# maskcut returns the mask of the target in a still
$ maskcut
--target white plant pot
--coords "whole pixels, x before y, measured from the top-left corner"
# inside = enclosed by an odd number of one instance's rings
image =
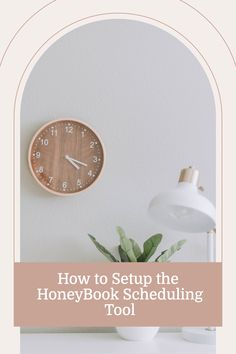
[[[116,327],[116,329],[121,338],[132,341],[149,341],[153,339],[156,335],[159,330],[160,327]]]

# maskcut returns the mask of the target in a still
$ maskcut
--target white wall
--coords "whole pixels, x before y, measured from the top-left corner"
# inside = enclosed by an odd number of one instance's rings
[[[119,241],[114,229],[117,224],[123,226],[128,233],[142,242],[148,236],[156,232],[164,232],[165,237],[161,249],[183,236],[187,238],[188,242],[174,260],[193,261],[205,261],[205,235],[182,235],[164,230],[150,220],[147,214],[148,203],[156,193],[173,187],[177,182],[179,171],[182,167],[193,165],[199,168],[201,173],[201,183],[205,188],[205,195],[215,202],[215,113],[214,100],[207,77],[199,63],[187,48],[176,39],[164,31],[150,25],[135,21],[121,20],[106,20],[81,27],[66,35],[51,46],[35,66],[27,83],[22,100],[21,123],[21,261],[42,261],[104,261],[87,237],[88,232],[94,235],[110,248]],[[27,163],[27,150],[33,134],[44,123],[60,117],[72,117],[80,119],[95,128],[102,138],[106,152],[106,163],[103,175],[95,186],[79,195],[70,197],[58,197],[50,194],[37,185],[30,174]]]
[[[146,237],[156,232],[163,232],[165,236],[161,249],[182,237],[188,238],[188,242],[174,260],[179,261],[205,261],[205,235],[187,235],[166,231],[154,224],[147,214],[147,206],[152,197],[159,192],[174,187],[177,182],[179,171],[182,167],[193,165],[200,169],[200,182],[205,188],[205,195],[215,202],[215,113],[214,100],[207,77],[199,63],[187,48],[175,38],[162,30],[140,22],[124,20],[107,20],[83,26],[69,33],[52,45],[36,64],[27,83],[22,100],[21,117],[21,261],[60,261],[65,262],[104,261],[87,237],[88,232],[94,235],[110,248],[118,242],[114,226],[119,225],[124,227],[128,234],[142,242]],[[33,134],[42,124],[59,117],[71,117],[80,119],[95,128],[102,138],[106,152],[106,163],[102,177],[94,186],[78,195],[70,197],[58,197],[50,194],[37,185],[29,171],[27,163],[27,153],[29,144]]]

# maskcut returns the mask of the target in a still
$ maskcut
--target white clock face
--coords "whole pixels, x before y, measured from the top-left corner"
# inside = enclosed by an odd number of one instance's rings
[[[92,129],[83,123],[69,119],[64,119],[51,122],[39,130],[34,137],[31,143],[29,151],[29,162],[31,171],[38,183],[49,191],[57,194],[66,195],[77,193],[85,189],[95,182],[101,172],[104,162],[104,153],[101,141]]]

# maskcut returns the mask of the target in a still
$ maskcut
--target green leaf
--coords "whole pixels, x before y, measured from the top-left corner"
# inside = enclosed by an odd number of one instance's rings
[[[97,241],[95,237],[89,234],[87,235],[89,236],[91,240],[99,251],[110,261],[113,262],[119,262],[119,260],[118,260],[103,246]]]
[[[163,255],[165,254],[167,250],[163,250],[165,251],[162,251],[160,255],[155,259],[155,262],[159,262],[159,260],[162,256]]]
[[[137,260],[136,258],[133,250],[131,241],[126,237],[124,230],[120,227],[118,226],[116,229],[120,237],[120,245],[124,252],[126,252],[127,255],[131,263],[132,262],[137,262]]]
[[[148,262],[148,261],[152,256],[155,252],[162,239],[162,234],[157,234],[152,236],[145,241],[143,246],[144,248],[142,255],[139,257],[138,261],[141,262]]]
[[[142,253],[140,248],[138,244],[134,239],[130,239],[134,253],[136,258],[138,259],[141,255]]]
[[[119,246],[118,249],[121,261],[122,262],[130,262],[129,258],[127,254],[122,248],[119,244]]]
[[[174,244],[168,249],[162,252],[155,260],[155,262],[168,262],[169,258],[173,256],[173,254],[180,250],[183,245],[186,241],[187,240],[181,240]]]

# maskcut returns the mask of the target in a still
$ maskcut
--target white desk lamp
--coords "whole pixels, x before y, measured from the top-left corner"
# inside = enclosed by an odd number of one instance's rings
[[[192,233],[207,232],[207,257],[209,262],[215,262],[215,234],[216,214],[214,205],[205,197],[201,194],[202,188],[198,187],[199,171],[194,168],[190,167],[182,170],[179,178],[179,182],[176,188],[168,192],[161,193],[152,200],[149,206],[149,213],[155,220],[157,222],[173,230]],[[183,329],[183,338],[190,341],[194,342],[210,344],[215,344],[215,328],[195,328],[187,327]]]

